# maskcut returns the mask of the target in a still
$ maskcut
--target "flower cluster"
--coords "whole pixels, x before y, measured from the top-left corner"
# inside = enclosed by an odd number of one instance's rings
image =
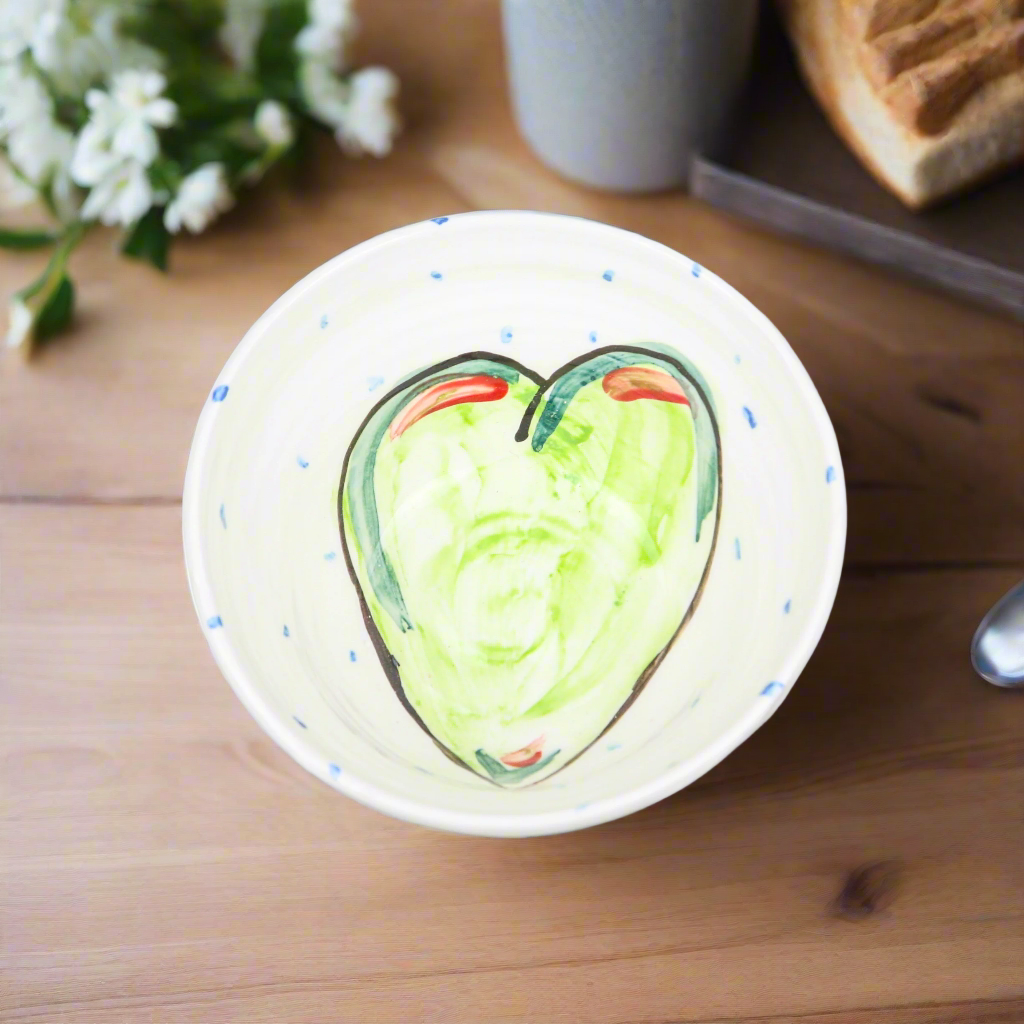
[[[0,246],[23,249],[51,245],[54,253],[43,275],[11,299],[7,342],[28,352],[33,339],[65,327],[72,315],[74,292],[66,261],[88,227],[96,222],[124,229],[123,252],[165,269],[170,238],[183,230],[199,234],[234,204],[237,191],[259,180],[271,166],[293,150],[305,132],[317,125],[330,130],[346,153],[386,155],[401,125],[395,108],[398,80],[385,67],[350,68],[347,52],[358,27],[351,0],[0,0],[0,210],[40,202],[49,212],[54,225],[34,230],[0,229]]]

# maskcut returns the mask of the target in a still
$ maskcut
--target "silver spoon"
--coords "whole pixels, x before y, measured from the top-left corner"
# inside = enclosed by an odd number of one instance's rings
[[[987,681],[1000,687],[1024,687],[1024,582],[1021,582],[1004,595],[991,609],[982,620],[974,636],[971,646],[971,659],[975,670]]]

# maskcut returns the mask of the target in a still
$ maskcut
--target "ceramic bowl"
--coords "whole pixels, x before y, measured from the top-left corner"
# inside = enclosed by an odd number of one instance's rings
[[[410,822],[466,833],[511,837],[570,831],[627,815],[688,785],[725,757],[778,709],[825,628],[838,583],[845,541],[845,492],[836,436],[802,364],[770,322],[726,283],[685,256],[637,235],[581,219],[524,212],[484,212],[436,218],[381,235],[345,252],[295,285],[250,329],[211,388],[196,430],[184,488],[184,548],[192,596],[215,659],[238,696],[268,734],[310,772],[349,797]]]

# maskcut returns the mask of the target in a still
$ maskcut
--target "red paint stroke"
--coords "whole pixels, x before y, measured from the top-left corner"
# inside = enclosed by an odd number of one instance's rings
[[[543,734],[524,747],[500,757],[500,761],[509,767],[516,768],[528,767],[538,762],[542,756],[542,746],[545,738]]]
[[[631,402],[640,399],[651,399],[685,405],[689,404],[680,384],[671,374],[655,368],[646,366],[628,366],[612,371],[603,377],[603,390],[616,401]]]
[[[439,383],[428,389],[406,406],[401,415],[391,423],[389,432],[392,439],[397,438],[419,420],[428,415],[454,405],[475,402],[489,402],[502,399],[508,393],[509,384],[501,378],[483,375],[479,375]]]

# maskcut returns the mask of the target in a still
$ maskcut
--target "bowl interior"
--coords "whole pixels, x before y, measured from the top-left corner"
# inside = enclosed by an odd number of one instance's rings
[[[215,657],[235,691],[265,729],[306,768],[348,795],[407,820],[454,830],[495,835],[528,835],[579,828],[631,812],[677,790],[708,770],[770,716],[795,680],[821,635],[837,587],[845,537],[845,494],[836,439],[822,404],[800,363],[772,325],[723,281],[683,256],[637,235],[574,218],[511,212],[467,214],[411,225],[349,250],[296,285],[253,326],[225,367],[203,408],[189,465],[183,506],[186,559],[194,601]],[[345,459],[376,410],[408,386],[403,379],[472,352],[493,369],[461,376],[495,381],[493,366],[519,366],[543,381],[602,352],[675,352],[707,389],[721,459],[714,506],[704,521],[706,579],[687,570],[651,578],[647,588],[669,602],[677,584],[700,592],[688,619],[624,714],[560,770],[502,786],[447,757],[402,701],[383,667],[386,657],[359,605],[367,560],[338,520]],[[533,769],[547,754],[525,743],[506,764]],[[653,613],[651,604],[609,650],[624,650]],[[510,635],[538,608],[513,604],[505,609]],[[419,576],[419,608],[449,600],[440,579],[432,596]],[[420,520],[431,523],[430,471],[425,468]],[[511,514],[528,514],[513,482],[506,500]],[[641,423],[639,455],[658,448]],[[383,531],[413,530],[418,516],[406,515],[406,526],[382,523]],[[574,711],[556,729],[580,720]]]

